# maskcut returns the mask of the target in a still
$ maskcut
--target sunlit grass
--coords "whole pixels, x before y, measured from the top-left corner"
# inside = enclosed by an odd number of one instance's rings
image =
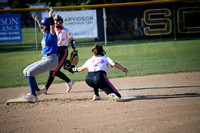
[[[200,71],[200,47],[199,40],[190,40],[186,41],[171,41],[151,43],[131,44],[130,43],[121,45],[103,46],[107,53],[106,56],[108,56],[125,67],[129,69],[129,73],[130,74],[126,75],[121,71],[114,68],[109,68],[108,77],[112,77],[133,76],[155,74],[172,73],[183,72],[187,72]],[[22,50],[23,51],[6,52],[0,53],[0,88],[22,86],[27,86],[28,84],[27,80],[23,75],[23,69],[30,64],[41,59],[42,58],[41,51],[29,50],[30,51]],[[91,57],[91,52],[92,46],[80,47],[78,46],[77,48],[79,52],[79,62],[78,66],[83,65],[85,61]],[[79,73],[72,74],[62,69],[61,70],[71,78],[75,80],[84,80],[87,72]],[[44,73],[37,76],[36,77],[38,84],[44,84],[48,77],[48,72]],[[54,82],[63,82],[60,78],[55,78]],[[71,51],[71,48],[68,49]]]

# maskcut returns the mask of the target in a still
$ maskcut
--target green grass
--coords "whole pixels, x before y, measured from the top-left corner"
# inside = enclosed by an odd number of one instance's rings
[[[106,55],[110,57],[115,61],[128,68],[130,74],[126,75],[121,71],[120,71],[115,68],[109,68],[108,75],[109,78],[119,77],[126,76],[134,76],[154,74],[174,73],[181,72],[189,72],[200,71],[200,45],[199,40],[188,40],[186,41],[175,41],[161,42],[151,43],[131,44],[131,43],[120,45],[115,45],[103,46],[107,53]],[[0,88],[23,86],[28,86],[27,80],[23,75],[23,69],[33,62],[40,60],[42,56],[40,50],[38,51],[34,50],[33,45],[28,45],[32,48],[26,48],[29,46],[23,46],[19,45],[9,44],[15,47],[21,47],[21,49],[10,51],[5,52],[6,46],[2,46],[0,43],[1,48],[0,59],[1,60],[0,67]],[[91,46],[78,46],[79,54],[79,62],[78,66],[81,66],[87,59],[91,57]],[[72,74],[62,69],[63,72],[68,75],[72,79],[80,81],[85,79],[87,72],[79,73]],[[48,72],[36,76],[37,84],[45,84],[48,77]],[[63,82],[60,78],[55,78],[54,83]],[[1,52],[2,48],[4,48],[4,52]],[[72,48],[69,48],[70,53]]]
[[[200,69],[200,47],[199,40],[195,40],[197,41],[180,41],[176,42],[172,41],[172,42],[150,43],[136,45],[120,46],[113,46],[108,53],[110,53],[110,51],[117,51],[114,53],[110,54],[110,57],[114,58],[115,60],[116,61],[128,67],[130,71],[130,76],[141,75],[155,74],[170,73],[184,72],[199,71]],[[111,77],[120,76],[124,76],[115,70],[110,72]]]
[[[117,62],[128,68],[130,72],[126,75],[122,72],[114,68],[109,68],[108,76],[109,78],[126,76],[133,76],[153,74],[184,72],[200,71],[200,47],[199,40],[190,40],[186,41],[179,41],[151,42],[141,42],[137,44],[134,42],[128,41],[121,43],[120,41],[116,42],[108,42],[108,46],[104,46],[108,56]],[[41,47],[40,42],[42,38],[42,33],[38,31],[38,37],[39,49],[37,52],[35,49],[35,37],[34,28],[23,28],[22,31],[23,38],[23,42],[15,43],[10,43],[0,44],[0,61],[1,59],[0,68],[0,88],[24,86],[28,85],[27,79],[23,76],[23,69],[30,64],[41,59]],[[94,39],[76,39],[78,47],[79,53],[79,66],[83,64],[87,59],[91,57],[91,48],[94,43]],[[77,80],[84,80],[87,72],[72,74],[62,69],[62,71],[66,74],[71,78]],[[37,76],[36,77],[38,84],[45,84],[48,76],[48,72]],[[56,78],[54,82],[64,82],[60,79]],[[104,44],[103,41],[99,43]]]

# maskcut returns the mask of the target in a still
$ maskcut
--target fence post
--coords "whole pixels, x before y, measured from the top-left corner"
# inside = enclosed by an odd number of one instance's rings
[[[176,25],[177,21],[176,20],[177,16],[176,18],[176,10],[175,3],[173,3],[173,17],[174,15],[173,20],[173,22],[174,26],[173,24],[174,28],[174,41],[176,41],[176,27],[177,29]]]
[[[107,33],[106,26],[107,28],[106,19],[106,15],[105,8],[103,8],[103,15],[104,29],[104,35],[105,45],[107,45]]]
[[[35,26],[35,30],[36,42],[36,50],[38,50],[38,40],[37,29],[37,25],[35,20],[34,19]]]

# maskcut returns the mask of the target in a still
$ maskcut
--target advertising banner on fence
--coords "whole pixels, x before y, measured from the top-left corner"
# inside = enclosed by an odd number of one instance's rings
[[[200,24],[198,20],[200,16],[200,3],[198,2],[190,3],[170,3],[164,4],[148,5],[144,5],[121,7],[114,7],[106,8],[107,22],[107,30],[108,40],[119,40],[128,39],[126,40],[135,39],[141,39],[164,38],[175,38],[174,39],[181,37],[200,37]]]
[[[72,36],[75,38],[97,38],[98,36],[97,27],[97,23],[96,10],[85,10],[81,11],[75,11],[57,12],[53,13],[59,15],[63,18],[63,23],[64,27],[68,29],[72,32]],[[46,12],[44,13],[42,13],[42,17],[48,17],[48,13]]]
[[[0,42],[21,42],[22,40],[21,23],[21,19],[20,14],[0,14]]]

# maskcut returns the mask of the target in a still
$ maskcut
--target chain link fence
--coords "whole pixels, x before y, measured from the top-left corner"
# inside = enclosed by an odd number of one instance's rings
[[[136,43],[150,41],[176,40],[183,39],[191,39],[199,38],[200,32],[200,25],[198,19],[200,16],[200,2],[190,1],[186,1],[182,2],[172,2],[151,4],[151,2],[148,4],[139,4],[135,5],[133,4],[123,6],[121,5],[117,5],[106,7],[105,5],[101,7],[99,5],[96,9],[95,6],[92,9],[86,8],[77,10],[80,11],[95,10],[96,14],[97,37],[91,38],[75,38],[77,46],[94,45],[92,44],[97,43],[108,45],[130,43]],[[35,47],[36,43],[36,49],[41,49],[40,42],[43,36],[36,24],[31,16],[34,11],[41,20],[44,13],[48,13],[47,9],[43,10],[31,11],[31,9],[25,12],[20,10],[19,12],[15,11],[14,14],[20,14],[21,20],[22,38],[22,42],[15,42],[15,44],[26,45],[27,49],[30,47]],[[65,10],[61,8],[55,8],[57,12],[63,12],[63,14],[66,12],[76,12],[77,9],[73,10]],[[13,12],[6,12],[1,10],[0,14],[13,14]],[[5,42],[1,42],[0,45],[12,45],[13,43],[9,44]],[[70,29],[70,25],[64,26],[73,32],[74,28]],[[70,15],[63,15],[64,18],[71,17]],[[69,19],[64,19],[65,24],[68,20]],[[3,21],[1,18],[1,25],[3,25]],[[4,29],[0,28],[1,32]],[[73,21],[73,18],[70,20]]]

